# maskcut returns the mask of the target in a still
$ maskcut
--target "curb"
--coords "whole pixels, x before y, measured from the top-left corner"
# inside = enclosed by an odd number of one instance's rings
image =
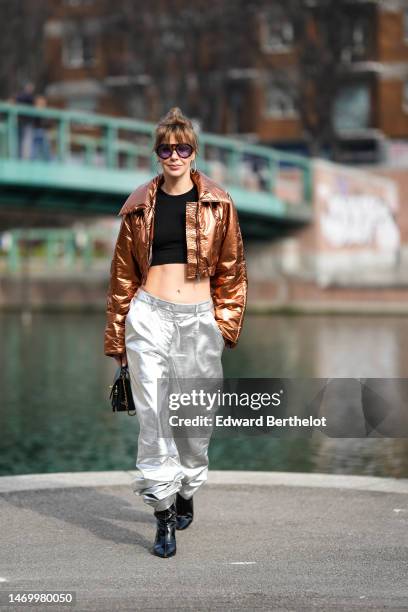
[[[235,471],[209,470],[207,485],[212,486],[278,486],[301,487],[334,488],[363,491],[374,491],[378,492],[408,494],[408,478],[389,478],[370,476],[325,474],[325,473],[275,472],[251,471]],[[129,486],[137,471],[92,471],[90,472],[69,472],[38,474],[29,474],[0,477],[0,493],[47,489],[73,488],[80,487]]]

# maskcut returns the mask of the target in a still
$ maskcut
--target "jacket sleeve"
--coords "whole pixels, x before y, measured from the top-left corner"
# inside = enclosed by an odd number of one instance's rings
[[[215,273],[210,279],[211,291],[214,305],[216,321],[224,338],[226,348],[235,348],[242,329],[247,300],[247,290],[248,284],[246,263],[242,238],[236,207],[229,193],[230,200],[228,204],[221,247]]]
[[[133,237],[129,214],[123,215],[110,268],[110,279],[106,305],[106,322],[104,342],[104,352],[107,357],[125,353],[125,321],[132,299],[141,283],[141,273],[135,255]]]

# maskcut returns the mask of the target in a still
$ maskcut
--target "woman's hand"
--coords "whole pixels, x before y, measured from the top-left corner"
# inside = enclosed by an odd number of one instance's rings
[[[127,358],[126,353],[121,354],[123,355],[114,356],[114,358],[118,365],[119,366],[121,367],[122,365],[125,366],[127,365]]]

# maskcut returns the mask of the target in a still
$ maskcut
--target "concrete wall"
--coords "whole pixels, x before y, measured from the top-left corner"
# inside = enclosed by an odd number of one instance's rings
[[[318,309],[329,307],[387,310],[408,311],[408,174],[406,169],[356,169],[318,159],[313,163],[314,219],[311,224],[269,245],[246,244],[250,285],[249,290],[249,301],[255,304],[278,306],[299,306]]]

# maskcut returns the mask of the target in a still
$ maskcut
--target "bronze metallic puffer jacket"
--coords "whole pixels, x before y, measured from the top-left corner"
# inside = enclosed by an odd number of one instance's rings
[[[186,202],[187,279],[191,279],[209,276],[216,321],[224,338],[225,346],[233,349],[236,345],[242,328],[247,299],[247,273],[242,239],[236,208],[230,195],[201,171],[191,171],[191,178],[198,187],[198,202]],[[155,202],[157,189],[164,181],[163,173],[146,182],[131,193],[118,214],[123,216],[110,269],[110,281],[107,299],[107,321],[105,330],[104,353],[108,356],[123,354],[125,350],[125,322],[131,301],[137,290],[146,280],[152,256]]]

